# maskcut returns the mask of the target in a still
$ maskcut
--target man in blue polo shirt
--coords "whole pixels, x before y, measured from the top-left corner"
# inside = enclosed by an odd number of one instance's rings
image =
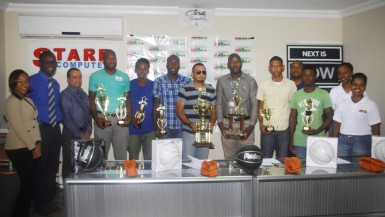
[[[62,115],[59,104],[60,100],[60,85],[53,77],[56,71],[57,66],[56,57],[51,51],[44,51],[40,56],[39,60],[40,64],[40,71],[30,77],[30,83],[31,91],[27,96],[32,99],[38,111],[37,121],[38,121],[42,139],[41,144],[42,153],[38,165],[37,184],[34,197],[34,205],[37,211],[44,216],[55,211],[58,211],[58,207],[52,203],[53,200],[56,193],[56,175],[58,170],[60,153],[60,143],[61,133],[60,124],[62,121]]]
[[[110,147],[112,142],[114,156],[115,160],[127,160],[127,154],[128,132],[128,126],[130,122],[131,112],[131,106],[129,94],[130,88],[130,81],[128,75],[120,70],[116,69],[117,61],[115,52],[108,49],[103,52],[103,60],[104,68],[91,74],[89,81],[89,88],[90,108],[92,116],[94,120],[94,137],[97,139],[105,139],[105,158],[107,159]],[[115,113],[121,102],[122,97],[127,111],[127,116],[118,124],[119,118]],[[109,100],[105,107],[99,100],[99,104],[102,108],[107,110],[102,112],[100,108],[94,100],[102,94]]]

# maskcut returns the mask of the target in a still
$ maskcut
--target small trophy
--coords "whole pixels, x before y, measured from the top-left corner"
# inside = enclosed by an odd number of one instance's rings
[[[98,95],[100,96],[96,97],[95,102],[97,106],[102,114],[105,120],[103,124],[104,128],[105,127],[111,126],[111,120],[110,122],[107,118],[107,114],[109,103],[109,97],[104,95],[104,93],[106,89],[104,88],[103,84],[98,84],[97,91],[100,94]]]
[[[166,134],[165,128],[167,124],[167,121],[164,114],[166,107],[166,105],[162,103],[158,106],[157,110],[158,112],[157,126],[161,129],[160,134],[164,135],[165,134]]]
[[[310,130],[311,128],[310,126],[313,121],[312,112],[312,108],[313,106],[312,101],[311,99],[307,99],[306,102],[306,108],[304,118],[303,117],[304,125],[303,130],[306,131]]]
[[[262,109],[260,110],[260,114],[265,120],[266,118],[267,123],[267,126],[264,126],[267,132],[271,132],[275,131],[274,126],[271,125],[270,120],[272,119],[272,115],[273,113],[272,108],[268,107],[267,100],[265,98],[264,102],[264,105]]]
[[[200,102],[193,106],[194,109],[200,118],[200,124],[196,124],[197,126],[196,138],[194,143],[193,145],[197,147],[208,147],[212,150],[214,145],[213,145],[211,141],[211,127],[210,123],[206,123],[205,121],[206,117],[210,115],[211,113],[212,105],[209,103],[204,101],[201,96],[205,94],[206,93],[206,89],[204,87],[200,87],[202,88],[199,88],[199,94],[198,99]]]
[[[125,93],[125,94],[119,97],[118,96],[119,105],[117,109],[116,110],[116,116],[118,119],[118,123],[119,125],[123,125],[125,122],[124,118],[125,119],[127,115],[126,101],[127,93]]]
[[[133,122],[133,126],[140,129],[141,127],[141,123],[145,118],[145,114],[144,109],[147,105],[147,99],[144,95],[138,103],[140,106],[136,112],[134,116]]]
[[[229,116],[229,124],[228,129],[229,127],[228,138],[231,139],[243,139],[247,136],[246,135],[243,131],[244,127],[244,117],[243,108],[240,107],[241,100],[242,98],[237,94],[238,88],[239,90],[239,84],[237,80],[233,80],[234,91],[233,92],[233,98],[232,96],[235,106],[231,108],[230,107]],[[233,129],[233,122],[236,122],[234,121],[239,121],[239,129]]]

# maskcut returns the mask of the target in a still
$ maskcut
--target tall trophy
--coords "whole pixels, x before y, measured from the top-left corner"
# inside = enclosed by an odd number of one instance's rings
[[[198,99],[200,102],[193,106],[193,108],[200,118],[200,124],[196,124],[197,128],[196,136],[195,141],[193,145],[197,147],[208,147],[212,150],[214,145],[213,145],[211,141],[211,127],[210,123],[206,123],[206,117],[210,115],[211,114],[212,106],[211,104],[205,101],[202,97],[206,92],[206,88],[202,87],[200,88],[199,89],[199,94]]]
[[[118,119],[118,123],[119,125],[123,125],[125,122],[125,120],[124,120],[127,116],[127,110],[126,103],[127,93],[126,93],[119,97],[118,96],[119,105],[117,109],[116,110],[116,116]]]
[[[274,126],[272,126],[270,122],[272,118],[273,113],[273,109],[268,106],[267,99],[264,99],[264,102],[263,107],[260,111],[260,115],[266,120],[267,124],[267,126],[264,126],[267,132],[271,132],[275,131]]]
[[[99,94],[100,95],[95,98],[95,102],[96,104],[103,116],[105,121],[104,120],[103,126],[106,127],[111,126],[111,121],[107,119],[107,114],[109,103],[109,97],[104,95],[105,89],[102,83],[98,84],[97,90],[96,90]]]
[[[306,131],[310,130],[311,128],[310,126],[313,121],[312,112],[312,110],[313,104],[311,99],[307,99],[306,102],[306,108],[304,118],[303,117],[304,125],[303,130]]]
[[[239,96],[238,92],[239,86],[238,80],[233,80],[233,85],[234,89],[232,98],[235,106],[231,107],[229,111],[229,124],[228,128],[229,128],[228,134],[228,138],[231,139],[243,139],[246,137],[246,133],[243,132],[244,128],[244,112],[243,108],[240,107],[241,99],[243,99]],[[233,129],[233,123],[239,121],[239,128],[235,129]]]
[[[144,95],[138,103],[140,105],[134,116],[133,122],[133,126],[140,129],[141,128],[141,124],[145,118],[145,114],[144,109],[147,105],[147,99]]]
[[[158,112],[157,126],[160,128],[160,134],[163,135],[167,133],[165,129],[166,125],[167,125],[167,121],[164,112],[165,114],[166,105],[162,103],[158,106],[157,110]]]

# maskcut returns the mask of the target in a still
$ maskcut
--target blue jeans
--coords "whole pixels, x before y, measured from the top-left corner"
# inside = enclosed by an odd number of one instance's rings
[[[166,134],[163,136],[157,138],[162,139],[166,139],[177,138],[181,138],[181,140],[183,136],[182,134],[182,132],[183,134],[182,129],[172,129],[166,128],[165,131],[166,129]]]
[[[203,160],[208,158],[209,152],[209,148],[207,147],[196,147],[192,144],[195,142],[195,133],[193,134],[194,133],[183,132],[183,137],[182,154],[182,158],[183,162],[189,162],[190,160],[191,159],[186,156],[189,155],[198,159],[199,159]]]
[[[288,152],[288,148],[290,140],[289,128],[285,130],[281,131],[275,131],[268,134],[267,135],[261,134],[261,147],[264,158],[272,158],[274,153],[274,149],[276,152],[276,158],[283,158],[287,156]]]
[[[300,159],[306,159],[306,157],[307,147],[299,146],[294,146],[296,151],[296,156]]]
[[[371,156],[371,150],[372,136],[370,135],[359,136],[347,135],[341,134],[338,139],[338,157],[348,157],[353,156],[351,157]]]

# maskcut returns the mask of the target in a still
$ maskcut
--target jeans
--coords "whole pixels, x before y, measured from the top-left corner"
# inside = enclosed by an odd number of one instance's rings
[[[182,158],[183,162],[189,162],[190,160],[191,159],[186,156],[189,155],[198,159],[199,159],[203,160],[208,158],[209,152],[209,148],[207,147],[196,147],[192,144],[195,142],[195,133],[193,133],[183,132],[183,137],[182,154]]]
[[[151,160],[152,158],[152,140],[156,140],[155,133],[156,132],[150,132],[150,133],[138,135],[133,135],[131,134],[129,138],[128,148],[127,150],[129,154],[129,158],[130,160],[134,159],[137,160],[139,159],[139,155],[141,150],[143,151],[143,156],[144,160]]]
[[[300,159],[306,159],[306,156],[307,152],[306,154],[307,150],[307,147],[299,146],[294,146],[296,151],[296,156]]]
[[[276,152],[276,158],[283,158],[287,156],[288,152],[288,148],[290,140],[289,128],[285,130],[281,131],[276,131],[272,132],[269,134],[265,135],[261,134],[261,147],[264,158],[272,158],[274,153],[274,149]]]
[[[347,135],[341,134],[338,139],[338,157],[350,157],[348,156],[357,157],[366,156],[370,157],[371,155],[371,150],[372,136],[370,135],[357,136],[351,135]]]

